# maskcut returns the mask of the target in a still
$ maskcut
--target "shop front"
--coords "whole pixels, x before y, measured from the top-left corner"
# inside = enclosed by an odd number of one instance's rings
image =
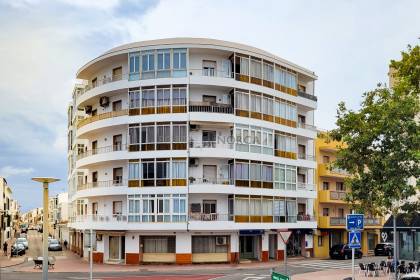
[[[240,230],[239,237],[239,239],[240,259],[257,260],[261,260],[262,238],[263,233],[264,235],[264,230]]]

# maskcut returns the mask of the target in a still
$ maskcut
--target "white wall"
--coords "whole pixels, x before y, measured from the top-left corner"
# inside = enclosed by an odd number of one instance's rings
[[[192,247],[191,249],[192,243],[191,233],[189,232],[183,232],[181,233],[177,233],[176,240],[176,253],[180,254],[185,253],[191,253],[192,251]]]

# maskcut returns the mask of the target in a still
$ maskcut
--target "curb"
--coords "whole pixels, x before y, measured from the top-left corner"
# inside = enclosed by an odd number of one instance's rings
[[[19,265],[24,263],[28,261],[27,260],[28,258],[26,257],[20,262],[9,265],[4,266],[0,266],[1,269],[6,268],[7,268]]]

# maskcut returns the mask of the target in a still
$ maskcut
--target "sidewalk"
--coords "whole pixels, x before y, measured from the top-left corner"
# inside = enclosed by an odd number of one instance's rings
[[[4,268],[18,265],[24,263],[26,258],[25,256],[22,256],[10,258],[5,256],[0,256],[0,268]]]
[[[352,273],[350,269],[346,270],[340,269],[336,270],[326,270],[320,271],[301,274],[296,275],[292,276],[292,280],[312,280],[316,279],[329,280],[342,280],[346,278],[347,277],[351,277]],[[365,277],[364,274],[360,274],[360,276],[357,275],[358,271],[358,269],[356,269],[356,275],[355,279],[357,280],[368,279],[383,280],[387,280],[389,279],[389,275],[385,275],[381,273],[380,272],[379,277]]]

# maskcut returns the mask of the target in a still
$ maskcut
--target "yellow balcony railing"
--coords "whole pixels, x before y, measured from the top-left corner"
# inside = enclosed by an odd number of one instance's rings
[[[331,168],[329,164],[325,164],[321,163],[323,164],[318,164],[318,172],[319,176],[327,177],[344,178],[349,176],[348,172],[345,170],[333,167]]]
[[[128,115],[128,109],[123,109],[125,110],[113,111],[104,113],[89,117],[78,121],[77,126],[78,129],[84,126],[93,122],[105,119],[122,116],[127,115]]]
[[[318,196],[319,202],[324,203],[346,203],[344,200],[346,196],[346,192],[344,191],[340,191],[324,190],[320,190],[318,194]]]

